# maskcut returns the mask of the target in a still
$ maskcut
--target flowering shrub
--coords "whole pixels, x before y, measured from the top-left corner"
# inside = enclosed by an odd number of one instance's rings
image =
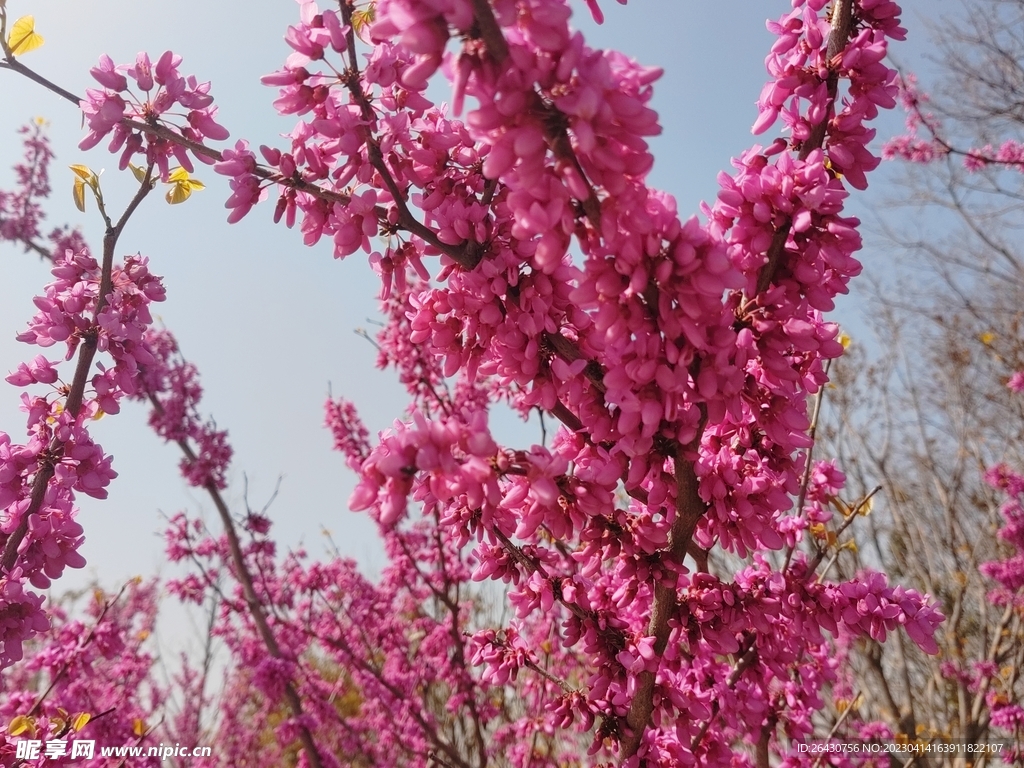
[[[277,111],[300,118],[283,147],[209,146],[229,136],[216,120],[210,85],[182,75],[173,52],[119,66],[105,56],[91,73],[99,85],[80,100],[89,130],[82,149],[104,141],[140,179],[136,207],[157,178],[172,184],[171,203],[189,197],[194,159],[230,178],[229,223],[276,194],[273,218],[298,227],[307,246],[327,236],[339,260],[362,250],[380,277],[387,322],[379,337],[382,364],[395,367],[410,396],[409,413],[372,442],[351,403],[329,401],[326,418],[336,445],[360,479],[349,505],[376,520],[390,561],[379,583],[370,583],[342,558],[312,564],[302,552],[279,558],[264,514],[234,517],[221,495],[231,454],[226,435],[198,412],[198,377],[169,334],[150,330],[147,306],[164,295],[141,257],[115,270],[110,259],[126,218],[108,225],[102,269],[82,247],[56,254],[54,277],[23,340],[79,353],[75,384],[51,397],[26,398],[33,443],[3,448],[3,666],[19,661],[23,640],[47,629],[42,600],[23,585],[45,586],[76,558],[81,532],[69,503],[74,490],[101,496],[114,471],[84,430],[88,417],[115,412],[123,395],[147,399],[155,432],[181,447],[183,476],[211,496],[224,530],[215,534],[182,514],[172,519],[167,538],[170,560],[191,562],[191,574],[168,585],[184,602],[216,601],[211,630],[230,652],[234,671],[222,695],[217,729],[233,760],[271,742],[268,763],[311,765],[741,765],[799,761],[791,747],[814,737],[825,688],[837,678],[832,640],[839,632],[881,640],[901,627],[927,653],[942,614],[929,598],[869,571],[850,581],[829,581],[819,569],[831,545],[806,532],[829,522],[843,478],[833,465],[805,471],[812,440],[807,403],[827,382],[826,364],[843,353],[836,325],[822,318],[858,271],[859,221],[843,214],[849,187],[862,190],[876,164],[868,122],[896,103],[896,75],[883,61],[889,40],[905,36],[891,0],[797,0],[777,23],[754,131],[764,134],[781,118],[784,136],[743,152],[701,218],[679,216],[673,197],[646,185],[653,160],[645,138],[661,131],[649,101],[660,71],[586,45],[564,0],[377,0],[371,14],[343,1],[336,11],[301,1],[299,20],[284,36],[294,53],[263,82],[278,89]],[[34,135],[21,192],[0,201],[25,212],[4,237],[36,244],[48,149]],[[496,405],[549,414],[562,426],[545,445],[501,446],[489,430],[489,410]],[[58,376],[47,358],[35,358],[10,375],[13,384],[54,385]],[[440,69],[452,80],[452,110],[433,103],[425,88]],[[513,618],[501,621],[480,609],[500,580]],[[77,165],[79,201],[90,188],[105,215],[97,176]],[[95,350],[109,352],[114,365],[90,375]],[[178,726],[194,734],[200,716],[186,707]],[[195,691],[195,670],[184,667],[182,684]],[[4,51],[11,69],[19,46],[9,41]]]

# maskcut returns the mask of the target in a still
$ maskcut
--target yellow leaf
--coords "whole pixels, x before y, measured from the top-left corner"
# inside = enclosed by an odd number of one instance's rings
[[[97,408],[96,413],[91,417],[93,421],[97,421],[102,419],[106,414],[101,408]]]
[[[141,641],[145,641],[150,635],[150,631],[143,629],[137,634],[137,639]]]
[[[841,344],[844,350],[849,348],[852,340],[850,336],[844,332],[841,332],[838,338],[839,343]]]
[[[133,164],[129,164],[129,167],[134,176],[139,183],[144,183],[146,176],[146,170],[140,167]]]
[[[375,17],[375,9],[372,4],[365,10],[354,10],[351,15],[351,19],[352,27],[356,34],[360,34],[365,27],[373,22]]]
[[[826,168],[832,173],[835,178],[839,179],[843,179],[843,174],[838,171],[833,165],[830,159],[826,157],[824,163]]]
[[[873,498],[868,498],[859,505],[857,509],[857,513],[861,516],[868,516],[871,512],[873,508]]]
[[[201,190],[205,188],[204,184],[198,180],[190,177],[187,171],[183,168],[178,167],[172,170],[168,177],[168,183],[172,184],[171,188],[167,193],[165,198],[169,204],[178,204],[187,200],[190,196],[193,190]]]
[[[8,43],[12,54],[17,56],[31,51],[43,45],[44,39],[34,31],[34,17],[30,15],[18,19],[14,24],[8,37]]]
[[[91,169],[84,165],[76,164],[69,166],[69,169],[73,171],[82,181],[91,184],[95,182],[96,174]]]
[[[145,734],[146,730],[146,725],[144,721],[140,718],[136,718],[133,722],[133,732],[137,737],[141,737]]]
[[[13,736],[17,736],[28,732],[31,737],[36,736],[36,731],[33,719],[25,715],[17,715],[11,722],[8,727],[8,735]]]
[[[72,722],[72,727],[74,731],[79,732],[86,726],[91,719],[91,715],[86,712],[81,712],[75,716]]]
[[[979,335],[980,340],[984,345],[989,346],[996,339],[996,335],[992,331],[987,331]]]
[[[81,179],[77,178],[74,180],[73,193],[73,197],[76,208],[80,211],[84,213],[86,209],[85,200],[85,185]]]
[[[841,549],[846,549],[856,553],[858,550],[855,540],[849,538],[841,547]]]
[[[845,517],[848,517],[852,513],[852,509],[847,504],[837,497],[834,497],[830,500],[833,507]]]
[[[165,198],[168,203],[173,205],[182,203],[190,197],[191,193],[191,189],[184,185],[174,184],[168,191],[165,196]]]

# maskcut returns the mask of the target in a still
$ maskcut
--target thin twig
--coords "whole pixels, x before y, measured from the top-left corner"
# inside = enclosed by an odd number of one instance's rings
[[[798,516],[802,517],[811,475],[813,453],[816,442],[816,434],[822,405],[827,384],[823,384],[816,395],[808,434],[811,444],[807,450],[805,465],[795,509]],[[790,563],[796,547],[791,546],[787,549],[782,571],[786,571]],[[824,374],[827,380],[832,361],[830,358],[824,365]]]

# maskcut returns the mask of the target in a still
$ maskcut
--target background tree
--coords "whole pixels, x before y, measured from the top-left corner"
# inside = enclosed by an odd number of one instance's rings
[[[860,694],[850,711],[836,711],[853,731],[866,721],[880,722],[893,735],[976,741],[1009,737],[1014,750],[1003,758],[1021,761],[1019,702],[1024,699],[1022,671],[1024,641],[1019,580],[1000,584],[993,575],[1011,573],[1020,554],[1014,540],[1019,491],[1013,479],[1023,463],[1024,403],[1019,392],[1024,381],[1024,263],[1019,243],[1021,177],[1019,85],[1024,81],[1024,5],[1018,2],[967,2],[962,23],[937,22],[931,32],[941,56],[935,81],[924,94],[911,74],[905,75],[904,104],[908,112],[908,134],[889,142],[887,153],[907,159],[900,217],[880,216],[889,245],[899,253],[885,280],[877,278],[870,301],[875,310],[874,329],[883,346],[877,355],[857,348],[834,367],[836,389],[828,393],[825,415],[826,455],[834,455],[858,493],[881,487],[867,525],[857,526],[836,566],[841,574],[881,564],[887,572],[936,595],[948,619],[937,636],[941,653],[928,658],[900,641],[885,645],[867,639],[849,645],[850,696]],[[930,758],[932,764],[965,765],[962,755]]]

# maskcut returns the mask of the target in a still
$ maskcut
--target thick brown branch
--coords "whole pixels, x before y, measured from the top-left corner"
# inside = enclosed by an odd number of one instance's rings
[[[852,30],[854,0],[835,0],[833,6],[829,39],[826,54],[826,61],[829,67],[829,74],[826,82],[829,106],[824,119],[812,128],[810,135],[801,146],[799,158],[805,161],[811,152],[823,146],[829,122],[834,114],[834,105],[838,90],[838,73],[833,64],[846,47]]]
[[[759,273],[755,291],[755,295],[760,295],[769,287],[775,275],[785,249],[785,245],[791,229],[792,221],[787,221],[776,230],[766,255],[766,262]]]
[[[543,339],[559,357],[570,364],[584,358],[577,344],[560,333],[543,333]],[[604,382],[604,371],[602,366],[595,361],[589,360],[584,370],[584,374],[596,390],[603,393],[607,390]]]
[[[558,402],[550,412],[554,417],[560,421],[569,429],[574,432],[581,432],[584,428],[582,422],[563,404]]]
[[[698,492],[698,482],[692,462],[684,454],[684,449],[680,446],[675,457],[675,473],[677,484],[677,514],[670,531],[667,553],[670,557],[669,569],[682,563],[692,542],[693,534],[699,521],[706,511],[706,506]],[[630,731],[620,746],[620,757],[623,761],[636,754],[652,715],[656,674],[645,669],[638,677],[636,693],[633,698],[626,719]],[[656,585],[654,602],[648,628],[648,636],[655,637],[654,650],[659,659],[665,653],[670,633],[669,623],[677,604],[676,576],[670,569],[670,574]]]
[[[826,84],[828,95],[828,106],[824,118],[812,128],[810,135],[800,146],[799,159],[804,160],[815,150],[824,146],[828,125],[834,114],[834,106],[838,91],[839,72],[833,67],[833,63],[846,47],[853,27],[853,10],[854,0],[835,0],[832,13],[831,28],[826,54],[829,72]],[[756,294],[760,294],[770,286],[776,274],[792,224],[791,218],[778,228],[766,255],[766,262],[758,276]]]
[[[499,64],[503,63],[508,57],[509,53],[508,45],[493,13],[489,0],[472,0],[474,14],[480,35],[491,57]]]

